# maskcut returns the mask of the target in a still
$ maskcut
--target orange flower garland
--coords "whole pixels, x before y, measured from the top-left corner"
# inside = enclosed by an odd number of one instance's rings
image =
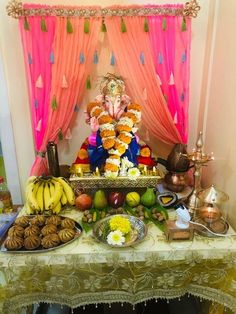
[[[116,122],[103,107],[101,103],[95,102],[90,102],[87,107],[87,112],[91,118],[93,117],[97,118],[99,125],[100,134],[102,141],[103,148],[108,151],[109,155],[106,161],[105,168],[105,175],[115,177],[117,176],[120,168],[120,157],[124,154],[128,147],[132,139],[132,136],[131,132],[135,124],[140,122],[141,118],[141,106],[138,104],[132,104],[132,103],[127,106],[127,112],[124,112],[117,123]]]

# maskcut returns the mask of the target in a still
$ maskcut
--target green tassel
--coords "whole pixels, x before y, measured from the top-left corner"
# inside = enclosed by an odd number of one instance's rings
[[[145,18],[144,23],[144,32],[149,32],[149,27],[148,20],[149,19]]]
[[[186,31],[187,29],[186,19],[184,16],[183,18],[181,27],[181,31]]]
[[[124,33],[127,31],[125,23],[123,18],[121,18],[121,32]]]
[[[41,20],[41,29],[43,32],[47,32],[47,28],[45,19],[43,17]]]
[[[25,18],[24,16],[24,29],[28,31],[30,30],[30,26],[28,21],[26,16]]]
[[[56,110],[58,108],[57,99],[56,101],[56,96],[54,96],[52,100],[51,106],[53,110]]]
[[[88,76],[86,82],[86,89],[89,90],[91,89],[91,85],[90,76]]]
[[[106,25],[105,26],[105,22],[103,19],[101,29],[102,32],[107,32]]]
[[[73,28],[71,22],[69,18],[67,18],[67,23],[66,27],[67,29],[67,33],[73,33]]]
[[[84,33],[88,34],[89,32],[90,25],[89,20],[87,17],[84,21]]]
[[[61,142],[63,139],[63,135],[61,127],[58,132],[58,138]]]
[[[166,31],[167,27],[167,22],[165,16],[162,20],[162,30],[165,31]]]

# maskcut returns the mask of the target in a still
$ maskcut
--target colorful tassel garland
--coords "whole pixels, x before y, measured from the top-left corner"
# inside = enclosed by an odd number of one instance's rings
[[[169,85],[174,85],[175,84],[174,77],[173,73],[171,72],[169,81]]]
[[[179,123],[178,122],[177,112],[175,112],[174,119],[173,118],[174,124],[175,124]]]
[[[126,25],[123,18],[121,18],[121,32],[124,33],[127,31]]]
[[[81,63],[82,65],[85,61],[85,57],[83,52],[81,52],[79,58],[80,65]]]
[[[54,64],[54,52],[51,52],[50,55],[50,59],[49,57],[50,61],[50,64]]]
[[[182,63],[184,63],[186,61],[187,57],[186,51],[182,54],[181,59]]]
[[[184,92],[182,92],[180,98],[181,101],[184,102],[185,98]]]
[[[107,32],[107,31],[104,19],[102,20],[101,31],[103,32]]]
[[[157,79],[159,83],[159,85],[162,85],[162,82],[159,75],[157,73]]]
[[[114,66],[116,62],[114,53],[112,52],[110,61],[110,65]]]
[[[167,27],[167,22],[165,16],[162,20],[162,30],[165,31],[166,31]]]
[[[58,138],[61,142],[63,139],[63,135],[61,127],[58,131]]]
[[[141,52],[140,57],[140,61],[143,66],[145,63],[145,57],[144,52]]]
[[[40,74],[37,79],[36,82],[36,87],[39,88],[43,88],[43,80],[41,74]]]
[[[62,83],[61,87],[64,88],[68,88],[68,83],[64,74],[62,78]]]
[[[67,33],[73,33],[73,29],[72,24],[69,18],[67,18],[67,23],[66,27],[67,29]]]
[[[41,29],[43,32],[47,32],[47,28],[45,18],[42,18],[41,21]]]
[[[34,101],[34,105],[35,109],[38,109],[39,105],[39,103],[38,99],[35,99]]]
[[[145,18],[144,23],[144,32],[149,32],[149,27],[148,20],[149,19]]]
[[[162,64],[163,62],[163,57],[161,53],[159,51],[158,58],[158,64]]]
[[[183,18],[181,27],[181,31],[186,31],[187,29],[186,19],[184,16]]]
[[[36,129],[36,131],[40,132],[42,128],[42,120],[41,118],[38,122]]]
[[[72,139],[72,136],[70,128],[68,128],[66,132],[65,139],[69,140]]]
[[[87,18],[85,18],[84,23],[84,33],[88,34],[89,32],[90,26],[89,19]]]
[[[89,90],[91,89],[91,85],[90,76],[88,76],[86,82],[86,89]]]
[[[28,53],[28,63],[31,65],[33,62],[32,57],[30,53]]]
[[[31,30],[30,29],[30,27],[27,17],[24,17],[24,29],[27,31]]]
[[[56,101],[56,96],[54,96],[52,100],[51,106],[53,110],[56,110],[58,108],[57,99]]]
[[[93,57],[93,62],[94,64],[98,64],[98,60],[99,62],[98,58],[98,54],[96,50]]]

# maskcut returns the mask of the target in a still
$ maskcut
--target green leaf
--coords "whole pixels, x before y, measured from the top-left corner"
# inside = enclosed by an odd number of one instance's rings
[[[167,27],[167,22],[165,16],[162,20],[162,30],[165,31],[166,31]]]
[[[87,18],[85,18],[84,23],[84,33],[88,34],[89,32],[90,26],[89,19]]]
[[[73,33],[73,27],[71,22],[69,18],[67,18],[67,23],[66,27],[67,29],[67,33]]]
[[[90,76],[88,76],[86,82],[86,89],[89,90],[91,89],[91,85]]]
[[[58,108],[57,99],[56,101],[56,96],[54,96],[52,100],[51,106],[53,110],[56,110]]]
[[[186,19],[184,16],[183,18],[181,27],[181,31],[186,31],[187,29]]]
[[[41,21],[41,29],[43,32],[47,32],[47,28],[45,18],[42,18]]]
[[[126,25],[123,18],[121,18],[121,32],[124,33],[127,31]]]
[[[92,223],[87,223],[82,221],[81,224],[81,225],[83,229],[86,233],[90,231],[93,227],[94,224]]]
[[[149,26],[147,16],[144,21],[144,30],[145,32],[149,32]]]
[[[30,27],[27,17],[24,17],[24,29],[27,31],[31,30],[30,29]]]

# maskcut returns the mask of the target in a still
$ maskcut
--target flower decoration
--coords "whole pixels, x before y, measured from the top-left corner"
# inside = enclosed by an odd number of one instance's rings
[[[140,172],[138,168],[136,167],[132,167],[134,168],[130,168],[128,171],[128,175],[129,179],[134,180],[135,180],[140,176]]]
[[[131,230],[131,226],[130,221],[126,218],[118,215],[113,217],[112,217],[109,222],[110,229],[113,231],[118,230],[124,234],[124,235],[128,234]]]
[[[116,245],[120,246],[125,243],[125,238],[122,233],[121,231],[117,230],[116,231],[112,231],[108,234],[107,239],[107,243],[111,245]]]

